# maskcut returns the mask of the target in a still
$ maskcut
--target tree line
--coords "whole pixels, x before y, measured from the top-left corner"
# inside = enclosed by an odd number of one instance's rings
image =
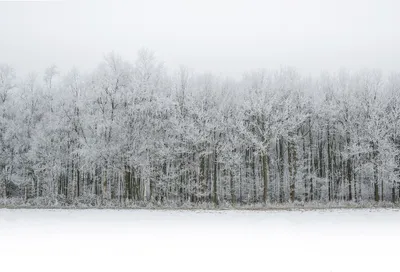
[[[239,205],[298,202],[333,202],[337,201],[398,202],[400,198],[400,73],[384,77],[379,70],[363,70],[352,73],[344,70],[334,73],[323,73],[318,77],[303,76],[291,68],[251,71],[238,80],[208,74],[196,74],[184,66],[170,74],[149,50],[141,50],[136,60],[130,63],[113,53],[108,54],[94,71],[86,74],[74,69],[62,76],[55,65],[50,67],[41,75],[33,73],[22,79],[17,78],[14,70],[8,65],[0,65],[0,199],[17,199],[45,205],[60,204],[116,205],[121,206],[154,204],[163,205],[199,205],[205,203]]]

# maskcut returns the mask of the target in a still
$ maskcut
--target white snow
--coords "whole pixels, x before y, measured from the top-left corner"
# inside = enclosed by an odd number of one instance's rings
[[[400,235],[400,210],[341,210],[319,211],[170,211],[126,210],[16,210],[0,209],[0,271],[173,271],[333,271],[396,271],[398,266]]]

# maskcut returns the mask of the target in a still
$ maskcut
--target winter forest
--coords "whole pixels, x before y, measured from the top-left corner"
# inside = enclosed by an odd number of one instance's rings
[[[190,68],[182,67],[176,71],[168,71],[151,51],[143,49],[132,62],[125,61],[115,53],[109,53],[92,73],[81,73],[76,68],[62,75],[54,65],[40,73],[33,73],[23,78],[18,77],[13,68],[5,64],[0,64],[0,203],[25,204],[43,206],[66,205],[132,207],[139,206],[233,206],[289,203],[394,202],[400,201],[400,74],[383,75],[378,70],[365,70],[353,72],[322,73],[317,77],[305,76],[290,68],[247,72],[238,80],[207,74],[195,74]]]

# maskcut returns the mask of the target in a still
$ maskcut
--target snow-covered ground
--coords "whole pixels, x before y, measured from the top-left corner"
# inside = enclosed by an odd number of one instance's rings
[[[400,210],[395,210],[267,211],[223,211],[219,212],[191,211],[102,210],[16,210],[0,209],[0,271],[173,271],[315,271],[397,271],[399,266],[400,224]]]

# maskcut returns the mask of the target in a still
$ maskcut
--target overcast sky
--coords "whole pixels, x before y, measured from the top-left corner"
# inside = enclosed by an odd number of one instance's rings
[[[0,2],[0,62],[12,65],[20,75],[33,71],[42,72],[48,65],[55,64],[64,72],[74,66],[84,70],[93,69],[107,52],[114,51],[126,59],[133,61],[139,49],[145,47],[155,52],[156,56],[172,69],[181,64],[188,66],[199,72],[210,72],[238,77],[246,70],[262,68],[279,68],[283,66],[292,66],[304,73],[316,73],[323,70],[334,71],[342,67],[352,70],[363,68],[380,68],[385,72],[400,71],[400,3],[395,0],[266,0],[262,1],[208,0],[195,1],[185,0],[134,0],[130,1],[62,2]]]

